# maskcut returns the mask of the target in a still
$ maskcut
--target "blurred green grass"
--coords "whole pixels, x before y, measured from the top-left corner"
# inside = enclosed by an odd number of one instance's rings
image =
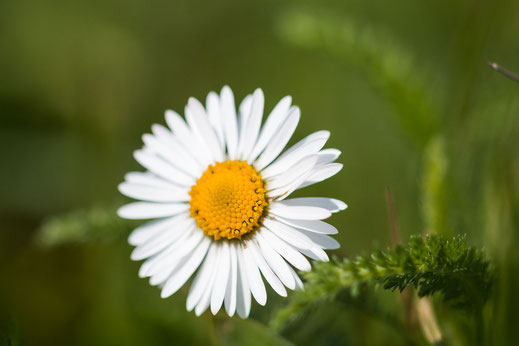
[[[116,187],[126,171],[139,168],[130,155],[154,122],[163,123],[163,111],[169,107],[181,113],[189,95],[203,100],[208,91],[230,84],[238,99],[260,86],[265,92],[267,110],[288,93],[302,109],[302,119],[295,135],[296,140],[313,131],[327,128],[333,133],[328,146],[341,149],[344,168],[335,178],[300,193],[342,198],[350,207],[331,220],[340,229],[338,239],[343,247],[334,253],[347,257],[389,244],[384,188],[388,185],[394,193],[398,218],[404,237],[433,227],[466,234],[470,243],[485,246],[498,267],[499,279],[488,321],[493,332],[489,344],[506,345],[518,337],[515,328],[519,285],[517,245],[519,218],[519,85],[486,67],[486,61],[491,58],[519,72],[519,23],[515,17],[519,3],[509,0],[488,2],[464,0],[427,2],[339,1],[314,2],[236,1],[62,1],[6,0],[0,3],[0,117],[0,216],[3,229],[0,234],[0,333],[12,324],[25,345],[203,344],[232,344],[278,342],[261,324],[268,321],[276,307],[284,303],[270,291],[268,307],[253,306],[252,317],[260,322],[195,317],[184,309],[185,291],[165,301],[146,281],[137,278],[138,264],[129,261],[130,246],[118,235],[113,241],[64,244],[54,248],[40,248],[34,240],[36,231],[47,217],[97,205],[110,205],[119,197]],[[304,325],[312,328],[292,331],[284,336],[295,343],[332,344],[402,344],[402,337],[380,325],[380,321],[345,304],[344,308],[324,308]],[[431,183],[441,192],[424,186],[428,160],[424,156],[436,136],[440,134],[447,167],[442,180]],[[401,311],[385,294],[379,304],[400,317]],[[438,203],[439,216],[427,211],[427,203]],[[329,324],[317,320],[328,313]],[[370,333],[372,327],[383,332]]]

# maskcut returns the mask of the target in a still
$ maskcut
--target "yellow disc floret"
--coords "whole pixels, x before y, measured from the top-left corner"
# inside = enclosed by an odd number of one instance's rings
[[[216,240],[223,238],[232,239],[241,237],[258,227],[267,204],[264,185],[261,175],[251,166],[244,161],[235,160],[215,163],[208,168],[192,187],[190,193],[190,211],[191,215],[206,235],[211,236]]]

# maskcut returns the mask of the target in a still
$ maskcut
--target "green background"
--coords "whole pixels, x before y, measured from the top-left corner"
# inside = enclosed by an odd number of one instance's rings
[[[291,95],[303,113],[292,143],[313,131],[328,129],[332,134],[327,146],[342,150],[343,171],[331,179],[297,193],[301,195],[330,196],[344,200],[350,207],[330,220],[340,231],[337,237],[342,247],[333,254],[349,257],[389,245],[389,230],[384,193],[387,186],[393,194],[402,237],[434,231],[448,235],[466,233],[470,244],[484,247],[500,273],[487,314],[488,344],[509,344],[518,337],[515,316],[518,310],[519,144],[519,84],[488,68],[487,59],[519,72],[519,2],[511,0],[483,1],[230,1],[121,1],[5,0],[0,3],[0,328],[1,342],[42,345],[276,344],[281,342],[267,326],[276,309],[285,303],[271,291],[266,308],[253,303],[250,321],[207,313],[199,318],[185,311],[186,289],[163,301],[158,290],[136,276],[140,264],[129,261],[130,247],[125,240],[130,228],[114,216],[116,207],[126,201],[116,190],[126,171],[140,169],[130,154],[142,145],[141,136],[154,123],[164,123],[163,113],[168,107],[181,113],[190,95],[204,101],[208,92],[229,84],[239,100],[259,86],[265,93],[267,111],[284,95]],[[402,334],[375,318],[348,305],[332,305],[322,307],[282,335],[286,340],[300,344],[335,345],[402,344]],[[377,291],[373,300],[399,318],[402,314],[396,294]],[[447,317],[441,323],[445,333],[457,333]],[[64,220],[51,217],[74,212]],[[454,311],[456,321],[468,318]]]

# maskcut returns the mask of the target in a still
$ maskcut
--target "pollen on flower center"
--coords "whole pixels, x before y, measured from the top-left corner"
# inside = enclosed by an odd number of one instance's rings
[[[260,174],[251,166],[244,161],[235,160],[222,162],[211,165],[207,169],[192,187],[190,193],[190,211],[191,215],[206,235],[211,236],[216,240],[223,238],[232,239],[241,237],[258,227],[267,204],[263,180]]]

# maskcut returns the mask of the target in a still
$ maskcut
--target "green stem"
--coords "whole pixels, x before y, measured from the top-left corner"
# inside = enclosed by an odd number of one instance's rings
[[[485,329],[483,318],[483,313],[482,309],[478,309],[475,314],[475,320],[476,334],[475,332],[476,338],[476,344],[480,346],[482,346],[485,344],[484,337],[485,339],[485,334],[484,327]]]
[[[518,81],[519,83],[519,75],[509,70],[502,67],[496,63],[489,60],[488,65],[497,71],[501,73],[507,77],[515,81]]]

